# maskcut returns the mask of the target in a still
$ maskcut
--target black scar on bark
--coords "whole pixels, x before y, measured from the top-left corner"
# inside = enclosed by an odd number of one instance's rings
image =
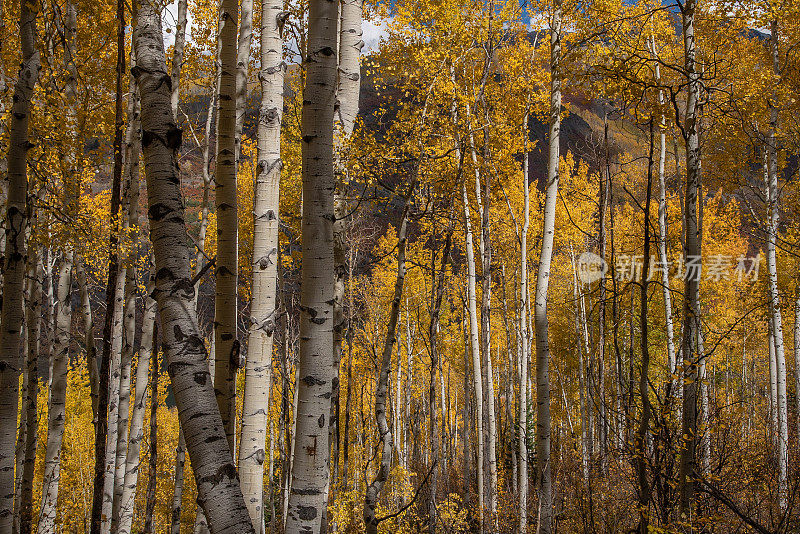
[[[305,506],[297,505],[298,516],[301,520],[308,521],[315,519],[317,515],[317,509],[312,506]]]
[[[321,414],[318,420],[318,426],[321,428],[323,428],[325,424],[325,417],[324,413],[322,414]]]
[[[200,371],[202,372],[198,372],[194,373],[193,378],[195,382],[199,384],[204,386],[206,384],[207,378],[208,373],[206,372]]]
[[[321,380],[312,375],[306,375],[302,380],[307,386],[322,385],[326,383],[324,380]]]

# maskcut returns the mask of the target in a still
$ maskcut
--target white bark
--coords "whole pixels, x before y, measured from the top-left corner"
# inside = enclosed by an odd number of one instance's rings
[[[209,377],[206,349],[198,330],[196,313],[194,309],[194,289],[190,283],[190,254],[176,164],[176,151],[180,144],[180,134],[171,111],[164,49],[160,15],[150,2],[139,1],[133,39],[136,56],[135,76],[140,89],[142,112],[142,145],[146,171],[151,240],[155,254],[156,286],[154,293],[161,319],[164,351],[178,410],[198,489],[198,503],[202,506],[215,534],[254,533],[241,492],[222,420]]]
[[[340,0],[341,7],[339,37],[339,53],[337,99],[335,113],[335,118],[345,135],[349,136],[353,130],[359,107],[360,81],[360,56],[364,43],[362,39],[362,18],[363,0]]]
[[[276,330],[277,282],[279,254],[279,191],[281,170],[280,135],[283,105],[283,86],[285,69],[279,20],[284,3],[276,0],[261,0],[261,102],[258,127],[258,159],[253,213],[254,217],[252,292],[248,338],[248,356],[246,361],[241,440],[239,455],[239,474],[246,503],[257,534],[265,532],[263,506],[263,482],[268,410],[272,376],[272,358],[274,335]]]
[[[550,356],[547,300],[555,227],[555,215],[558,196],[559,160],[561,113],[561,0],[556,0],[553,6],[552,18],[550,27],[551,49],[550,125],[548,169],[542,231],[542,241],[535,296],[534,320],[536,333],[536,351],[537,435],[536,445],[537,459],[537,487],[539,499],[539,534],[550,534],[552,530],[552,469],[550,457],[551,430],[549,360]]]
[[[252,39],[253,0],[242,0],[240,6],[240,13],[235,84],[236,96],[236,133],[235,137],[237,166],[241,151],[241,144],[244,120],[247,108],[250,52]]]
[[[133,520],[135,500],[140,464],[140,455],[142,443],[144,436],[144,418],[148,401],[148,383],[151,357],[154,346],[154,339],[153,332],[156,319],[156,302],[147,297],[142,323],[142,330],[138,360],[135,378],[135,393],[127,450],[123,490],[120,500],[120,518],[117,534],[130,534]],[[148,285],[148,289],[152,289],[152,285]]]
[[[187,25],[187,0],[177,0],[177,18],[175,30],[175,40],[173,50],[173,56],[171,68],[171,82],[172,86],[171,97],[171,106],[174,117],[177,121],[179,103],[180,99],[180,78],[183,65],[183,58]]]
[[[6,243],[3,274],[3,303],[0,319],[2,326],[0,330],[0,532],[11,532],[13,520],[15,445],[16,440],[19,384],[18,379],[21,368],[20,353],[21,330],[23,319],[23,290],[26,256],[25,231],[28,225],[27,208],[27,152],[29,148],[28,128],[34,87],[37,82],[40,66],[39,54],[35,42],[36,30],[34,5],[21,0],[19,33],[22,59],[18,79],[15,86],[9,132],[8,165],[8,193],[5,216],[6,232]]]
[[[520,317],[519,321],[520,333],[519,396],[519,507],[520,515],[519,532],[527,532],[528,464],[527,430],[528,426],[527,415],[528,405],[527,388],[529,359],[530,339],[527,326],[529,310],[528,289],[528,261],[527,243],[530,221],[530,200],[528,162],[528,129],[528,116],[526,112],[523,127],[523,190],[524,200],[520,255],[521,266],[520,285]]]
[[[483,516],[485,491],[484,470],[483,396],[483,389],[481,368],[476,297],[476,275],[473,240],[473,236],[466,185],[462,183],[462,199],[464,207],[465,227],[465,249],[468,272],[467,277],[469,323],[470,329],[470,344],[473,366],[473,386],[475,390],[475,399],[476,403],[475,416],[477,447],[477,480],[478,486],[477,490],[479,505],[478,513],[481,530],[483,530]]]
[[[303,214],[300,335],[297,389],[297,411],[291,486],[285,532],[292,534],[306,531],[319,532],[326,503],[329,473],[328,434],[332,389],[333,341],[334,264],[333,257],[333,198],[335,187],[333,160],[333,122],[337,60],[336,47],[337,3],[326,0],[312,0],[309,7],[309,35],[301,127],[302,135]]]

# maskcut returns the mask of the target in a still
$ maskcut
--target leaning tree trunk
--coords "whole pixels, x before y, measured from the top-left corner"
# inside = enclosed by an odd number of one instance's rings
[[[261,0],[261,102],[258,127],[258,160],[254,201],[254,219],[252,293],[243,403],[241,438],[239,453],[239,474],[246,503],[257,534],[264,533],[263,492],[264,466],[268,412],[272,375],[272,355],[276,321],[278,260],[279,200],[281,168],[280,138],[283,104],[284,65],[279,20],[284,4],[276,0]]]
[[[154,293],[161,319],[164,352],[178,410],[198,489],[198,500],[214,533],[254,533],[241,492],[222,420],[209,377],[206,349],[198,330],[196,313],[194,309],[194,289],[190,280],[190,254],[176,164],[176,152],[181,143],[180,131],[176,126],[171,110],[164,49],[160,16],[155,6],[140,0],[133,38],[137,63],[134,73],[140,89],[142,112],[142,145],[146,171],[151,240],[155,256],[156,286]]]
[[[6,244],[3,269],[3,303],[0,315],[0,428],[0,532],[10,532],[13,524],[14,476],[19,384],[18,379],[21,370],[20,351],[21,330],[23,319],[23,292],[26,257],[25,231],[28,225],[27,186],[27,151],[32,146],[27,138],[33,90],[38,78],[40,67],[39,53],[36,48],[36,4],[21,0],[19,33],[22,58],[18,79],[15,86],[9,131],[8,166],[8,194],[5,217]]]
[[[684,520],[688,520],[692,514],[691,508],[694,501],[694,478],[696,474],[696,452],[698,440],[697,415],[699,360],[703,355],[697,352],[697,318],[699,311],[699,276],[686,275],[684,285],[684,295],[682,341],[682,357],[684,361],[683,372],[683,401],[682,438],[679,471],[679,495],[680,513]],[[696,0],[687,0],[682,8],[685,69],[688,79],[688,90],[684,131],[686,158],[686,186],[684,216],[684,256],[688,261],[693,260],[699,264],[701,251],[697,213],[698,189],[700,178],[700,150],[698,122],[699,75],[696,66],[696,47],[694,23]]]
[[[135,377],[135,392],[133,409],[131,419],[123,489],[120,499],[119,524],[117,534],[131,534],[134,512],[135,500],[140,464],[140,455],[142,443],[144,436],[144,419],[148,397],[148,379],[151,372],[157,373],[158,369],[151,369],[150,362],[154,345],[154,327],[156,319],[156,302],[148,297],[145,305],[145,309],[142,321],[142,328],[139,357]],[[148,289],[152,289],[152,285],[148,285]]]
[[[375,414],[381,446],[381,458],[376,477],[368,487],[366,491],[363,510],[363,517],[367,534],[377,534],[379,521],[375,514],[380,494],[390,474],[393,444],[393,437],[387,418],[387,401],[391,368],[391,358],[394,345],[397,340],[397,326],[406,271],[405,256],[407,237],[407,217],[410,199],[407,197],[398,234],[397,257],[397,273],[388,321],[387,329],[376,388],[375,403]]]
[[[291,472],[291,490],[289,498],[286,531],[291,534],[308,531],[319,532],[326,504],[329,475],[328,432],[332,390],[333,336],[334,269],[332,224],[334,215],[333,198],[335,187],[333,160],[333,121],[337,68],[336,53],[338,4],[325,0],[311,0],[309,8],[309,37],[301,127],[302,133],[303,215],[301,294],[300,299],[301,316],[297,392],[297,411],[294,456]]]
[[[549,360],[550,356],[547,298],[555,229],[556,204],[558,196],[561,95],[560,63],[561,59],[561,0],[556,0],[553,7],[551,26],[551,65],[550,123],[548,172],[542,232],[542,241],[535,296],[534,319],[536,335],[536,359],[537,427],[536,451],[537,455],[537,487],[539,499],[539,534],[548,534],[552,533],[552,469],[550,455],[551,430]]]

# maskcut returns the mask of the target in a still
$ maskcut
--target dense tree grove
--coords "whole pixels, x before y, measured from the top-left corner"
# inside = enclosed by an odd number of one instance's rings
[[[796,0],[395,0],[388,2],[353,0],[154,0],[0,0],[0,506],[0,534],[265,533],[515,532],[788,533],[800,531],[800,165],[800,3]]]

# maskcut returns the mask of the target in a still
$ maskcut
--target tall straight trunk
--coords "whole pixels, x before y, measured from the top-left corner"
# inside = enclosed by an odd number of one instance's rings
[[[480,528],[483,532],[483,512],[485,505],[484,456],[485,452],[483,426],[483,389],[480,354],[480,343],[479,339],[476,296],[476,273],[471,218],[466,186],[462,183],[462,199],[464,207],[465,227],[465,248],[467,268],[467,296],[470,332],[470,344],[473,367],[473,385],[475,392],[475,408],[477,468],[477,475],[478,515]]]
[[[337,106],[335,110],[335,119],[346,136],[352,133],[359,108],[360,81],[360,56],[363,45],[362,18],[363,0],[341,0],[339,31],[339,72],[337,84]]]
[[[542,233],[542,241],[535,297],[534,321],[536,332],[536,349],[537,435],[536,445],[537,459],[537,487],[539,498],[539,534],[548,534],[552,533],[552,469],[550,455],[551,427],[549,362],[550,356],[547,298],[555,228],[555,214],[558,195],[561,95],[561,0],[554,2],[550,29],[551,35],[551,50],[550,125],[548,171]]]
[[[274,0],[261,0],[261,102],[258,127],[258,160],[254,204],[254,230],[252,295],[250,309],[250,325],[248,333],[248,356],[246,360],[241,442],[239,452],[239,474],[246,503],[257,534],[265,532],[263,506],[263,484],[265,451],[269,401],[272,379],[272,354],[276,324],[278,259],[279,202],[281,165],[280,138],[283,104],[283,86],[285,67],[283,60],[279,19],[283,6],[282,2]]]
[[[170,518],[171,524],[170,530],[171,534],[180,534],[180,530],[184,479],[184,473],[186,456],[185,449],[185,438],[182,431],[179,430],[179,438],[175,453],[175,460],[173,492],[173,496],[171,506],[171,514]]]
[[[18,379],[21,370],[20,347],[23,316],[23,295],[26,258],[26,241],[25,236],[29,216],[27,202],[28,185],[27,172],[27,152],[30,146],[28,128],[30,118],[31,100],[40,69],[39,53],[36,47],[36,16],[35,5],[20,0],[19,34],[22,59],[18,78],[15,86],[9,132],[8,158],[8,196],[6,201],[5,232],[6,239],[3,272],[3,303],[0,315],[0,414],[0,532],[11,532],[14,516],[14,477],[19,385]]]
[[[253,6],[253,0],[241,0],[240,12],[238,42],[236,55],[235,96],[236,111],[235,136],[237,166],[241,155],[241,144],[244,121],[247,109],[249,70],[250,53],[252,38]]]
[[[112,225],[109,238],[109,250],[108,273],[106,288],[106,311],[103,332],[103,346],[99,370],[97,421],[95,425],[95,431],[93,495],[90,534],[100,534],[108,529],[107,520],[111,511],[107,506],[104,488],[108,479],[106,473],[108,467],[105,461],[110,451],[106,441],[110,438],[109,423],[117,423],[109,416],[110,376],[112,352],[112,336],[115,304],[118,298],[119,258],[119,224],[117,220],[120,211],[123,168],[123,136],[124,124],[122,99],[123,95],[122,78],[126,69],[125,52],[125,5],[123,0],[117,0],[116,11],[116,53],[115,110],[114,161],[112,181],[110,219],[115,221]]]
[[[800,283],[797,284],[795,291],[795,311],[794,342],[795,377],[795,392],[797,419],[797,431],[800,436]]]
[[[84,345],[86,353],[86,361],[89,375],[90,389],[90,396],[92,401],[93,419],[93,424],[97,423],[97,406],[99,381],[95,342],[94,337],[94,327],[90,296],[90,291],[88,285],[87,275],[79,257],[75,262],[75,274],[79,288],[81,303],[81,313],[84,326]]]
[[[43,480],[42,502],[38,531],[43,534],[55,530],[56,509],[60,478],[61,451],[66,412],[68,353],[71,335],[71,319],[70,302],[72,279],[72,251],[66,251],[59,273],[59,279],[57,291],[55,342],[54,348],[48,411],[48,429]]]
[[[124,226],[124,233],[130,241],[128,254],[125,260],[125,279],[122,315],[120,384],[114,481],[113,487],[114,495],[113,501],[111,531],[118,532],[121,499],[123,491],[127,460],[128,438],[129,434],[128,423],[130,403],[131,369],[134,353],[136,330],[136,315],[138,286],[136,264],[138,253],[139,201],[139,184],[140,123],[138,94],[134,81],[130,85],[129,107],[129,136],[126,140],[126,163],[127,181],[126,185],[127,219]],[[135,57],[131,57],[131,64],[135,66]]]
[[[175,31],[175,37],[171,70],[171,107],[173,115],[177,121],[180,98],[180,81],[184,58],[184,52],[187,24],[187,0],[177,0],[177,17]]]
[[[599,461],[603,474],[607,476],[608,470],[607,450],[608,446],[608,422],[606,413],[605,392],[606,307],[607,290],[605,274],[600,279],[598,285],[599,292],[598,303],[597,371],[595,401],[598,407]],[[606,253],[606,213],[608,209],[608,197],[610,185],[610,155],[608,122],[607,113],[604,113],[604,167],[599,180],[598,253],[605,261]]]
[[[685,276],[684,288],[683,322],[682,335],[682,358],[686,362],[683,367],[683,400],[682,439],[679,472],[680,513],[685,521],[691,518],[694,500],[696,468],[698,383],[699,361],[704,355],[697,353],[697,316],[699,312],[699,276]],[[683,129],[686,154],[686,174],[684,220],[684,258],[700,263],[701,245],[697,215],[698,188],[700,180],[700,148],[698,124],[699,77],[696,64],[696,46],[694,22],[697,0],[687,0],[682,7],[682,26],[683,30],[685,70],[688,78],[686,112]]]
[[[139,356],[135,378],[135,393],[128,440],[124,483],[122,495],[120,499],[120,518],[117,534],[131,534],[140,465],[140,455],[142,443],[144,436],[144,419],[148,398],[148,380],[151,372],[157,373],[159,369],[151,368],[150,362],[154,348],[154,333],[156,318],[156,302],[149,297],[146,301],[142,322],[142,327]],[[153,289],[151,285],[147,289]]]
[[[407,237],[407,221],[410,198],[406,199],[406,204],[404,208],[398,234],[397,257],[397,272],[388,320],[387,330],[381,358],[375,396],[375,414],[381,448],[380,464],[375,478],[366,489],[363,510],[363,517],[367,534],[378,534],[378,519],[375,514],[381,492],[390,474],[392,460],[393,440],[392,431],[387,419],[387,403],[391,366],[392,352],[397,339],[397,324],[400,311],[403,288],[406,273],[405,256]],[[409,197],[413,194],[413,184],[409,193]]]
[[[26,324],[28,344],[26,358],[26,366],[24,379],[23,406],[21,413],[21,428],[24,428],[24,438],[21,449],[21,469],[18,496],[19,534],[31,534],[33,521],[32,515],[33,487],[38,437],[38,421],[37,417],[39,385],[38,368],[39,337],[41,320],[41,288],[43,277],[43,266],[37,253],[33,265],[33,275],[29,283],[28,300],[26,304]]]
[[[301,276],[299,354],[297,392],[297,416],[286,531],[292,534],[308,530],[319,532],[326,504],[329,475],[329,434],[330,396],[333,390],[331,373],[334,360],[333,341],[334,264],[333,251],[333,198],[335,187],[333,156],[333,129],[335,88],[337,71],[336,36],[338,11],[335,1],[313,0],[309,7],[309,38],[301,125],[302,137],[303,209],[302,255],[304,259]]]
[[[659,153],[658,168],[659,196],[658,219],[659,227],[658,244],[659,260],[661,268],[661,279],[664,303],[668,371],[672,377],[670,384],[670,393],[674,395],[678,386],[677,373],[677,364],[672,313],[671,292],[670,288],[667,252],[668,218],[666,196],[666,188],[665,167],[667,151],[666,146],[666,117],[662,114],[659,125]],[[656,83],[660,84],[660,64],[655,62],[655,75]],[[664,105],[665,101],[664,91],[659,89],[658,98],[659,104]],[[654,37],[651,41],[652,53],[654,57],[658,58]]]
[[[436,256],[435,251],[431,253],[432,259],[431,272],[435,279],[431,286],[431,307],[429,328],[430,354],[431,361],[430,365],[428,405],[431,474],[429,480],[428,518],[428,530],[431,534],[435,534],[438,519],[438,513],[436,503],[438,474],[436,469],[439,458],[439,439],[436,421],[437,417],[436,394],[436,375],[439,365],[439,356],[438,337],[440,322],[441,304],[444,297],[446,273],[452,242],[453,224],[454,220],[451,213],[451,222],[448,228],[440,266],[437,273],[435,262]]]
[[[583,308],[583,294],[578,288],[578,281],[577,272],[573,271],[573,296],[576,304],[575,311],[575,327],[578,358],[579,400],[581,419],[581,457],[584,481],[587,486],[587,490],[590,490],[590,456],[589,452],[591,447],[590,440],[589,424],[590,419],[588,413],[589,409],[586,392],[587,386],[587,381],[584,355],[588,356],[583,349],[584,345],[582,341],[585,322]],[[575,257],[571,250],[573,265],[575,265]]]
[[[527,392],[530,340],[528,329],[529,302],[528,297],[528,248],[527,241],[530,223],[530,194],[528,161],[528,114],[526,113],[523,126],[523,161],[522,166],[524,207],[520,254],[521,259],[520,284],[520,351],[519,394],[519,509],[520,516],[519,532],[527,533],[528,485],[528,442],[527,429],[528,399]]]
[[[253,533],[253,528],[242,496],[220,413],[209,377],[208,354],[199,332],[194,303],[194,288],[190,283],[190,256],[182,200],[176,168],[176,152],[180,145],[180,134],[171,112],[169,88],[163,81],[167,75],[160,16],[154,5],[140,0],[133,38],[137,64],[134,74],[140,89],[142,112],[142,145],[146,171],[151,241],[155,256],[156,287],[154,291],[162,326],[164,351],[181,426],[183,430],[198,489],[198,502],[202,507],[214,533]]]
[[[650,259],[650,209],[654,160],[654,124],[652,116],[649,121],[650,137],[646,198],[644,214],[643,269],[641,278],[640,307],[641,365],[638,387],[642,405],[642,411],[634,441],[634,462],[637,474],[639,522],[638,529],[641,534],[647,534],[649,530],[649,510],[651,489],[647,474],[647,448],[650,429],[650,420],[652,409],[649,396],[649,376],[650,358],[648,336],[648,294]]]
[[[155,530],[153,524],[154,512],[156,501],[156,494],[158,441],[158,431],[157,412],[159,404],[159,396],[158,387],[160,371],[158,354],[160,350],[158,339],[158,329],[154,326],[153,341],[153,346],[150,365],[151,369],[150,388],[151,392],[149,432],[149,458],[145,513],[143,529],[143,534],[153,534]]]
[[[778,438],[779,496],[779,505],[781,510],[785,510],[788,504],[788,412],[785,351],[777,272],[776,245],[779,226],[779,205],[777,137],[778,119],[778,104],[774,94],[769,105],[770,110],[769,129],[767,141],[767,153],[769,217],[767,247],[767,264],[769,276],[770,316],[775,344],[776,361]],[[778,22],[774,19],[771,23],[771,34],[770,38],[773,73],[777,79],[781,75],[779,61],[778,38]]]
[[[238,4],[236,0],[221,0],[219,14],[219,45],[220,49],[219,100],[217,126],[217,149],[215,179],[215,203],[217,218],[217,245],[214,328],[215,346],[215,392],[230,451],[235,451],[235,433],[236,406],[235,397],[236,374],[239,363],[239,343],[237,335],[238,243],[237,173],[236,164],[236,80]]]

